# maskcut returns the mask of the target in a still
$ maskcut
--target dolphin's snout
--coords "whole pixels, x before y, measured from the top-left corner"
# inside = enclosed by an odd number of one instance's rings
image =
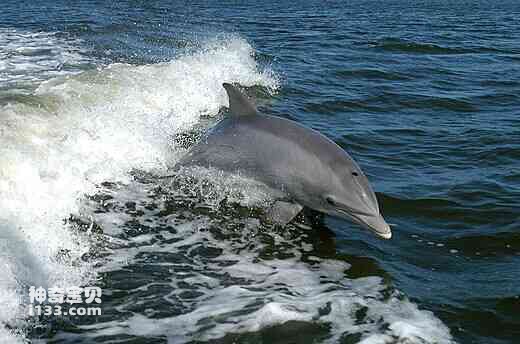
[[[390,227],[379,212],[369,212],[351,211],[351,209],[338,209],[336,215],[340,217],[349,219],[357,223],[363,227],[366,228],[378,236],[385,239],[389,239],[392,237],[392,233]]]
[[[389,239],[392,237],[392,233],[390,227],[386,222],[383,217],[379,214],[371,216],[358,216],[357,219],[360,223],[362,225],[380,237],[385,239]]]

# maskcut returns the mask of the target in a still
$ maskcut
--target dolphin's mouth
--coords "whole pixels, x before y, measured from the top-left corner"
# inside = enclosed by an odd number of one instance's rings
[[[378,236],[384,239],[389,239],[392,237],[392,233],[390,227],[386,222],[383,217],[379,214],[373,215],[365,215],[349,213],[340,209],[338,209],[341,214],[344,215],[354,222],[369,230]]]

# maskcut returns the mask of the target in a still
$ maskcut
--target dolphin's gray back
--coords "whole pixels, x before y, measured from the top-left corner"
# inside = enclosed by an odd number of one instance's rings
[[[233,173],[239,173],[263,182],[271,187],[281,189],[297,199],[313,190],[308,190],[309,186],[321,181],[329,183],[336,182],[337,174],[333,171],[335,166],[342,168],[346,165],[351,164],[359,169],[353,160],[336,144],[318,132],[302,126],[295,122],[283,118],[265,115],[252,115],[239,117],[230,117],[223,120],[184,157],[180,160],[179,165],[186,166],[194,165],[214,168]]]

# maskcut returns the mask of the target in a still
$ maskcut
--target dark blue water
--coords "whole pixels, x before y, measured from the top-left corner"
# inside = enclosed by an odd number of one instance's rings
[[[193,113],[202,115],[183,127],[165,130],[168,142],[144,141],[164,150],[172,149],[175,135],[191,138],[216,122],[219,107],[214,97],[221,81],[239,81],[264,111],[298,121],[331,137],[354,157],[371,180],[385,218],[394,225],[394,238],[384,242],[348,222],[329,218],[307,230],[293,228],[289,234],[255,226],[258,249],[244,249],[251,237],[240,237],[248,208],[223,207],[202,213],[172,195],[181,188],[176,183],[165,187],[156,168],[149,170],[143,165],[119,164],[136,178],[129,183],[115,184],[111,174],[96,181],[98,189],[85,189],[89,213],[106,236],[121,240],[115,249],[102,238],[91,239],[90,254],[82,258],[86,265],[105,255],[107,247],[130,257],[126,265],[108,266],[95,273],[107,294],[103,317],[96,319],[41,319],[38,328],[5,320],[8,327],[22,329],[26,337],[60,343],[81,341],[112,342],[318,343],[328,341],[350,343],[431,343],[448,341],[444,335],[408,336],[391,324],[415,317],[402,310],[412,304],[432,313],[424,327],[446,326],[454,341],[462,343],[516,343],[520,333],[520,5],[517,1],[355,1],[343,2],[237,2],[199,3],[158,1],[84,2],[6,2],[0,14],[0,33],[11,32],[11,48],[0,57],[11,64],[0,71],[0,102],[4,115],[2,136],[14,151],[23,149],[5,133],[36,106],[47,106],[59,121],[70,108],[92,117],[107,104],[116,104],[105,116],[124,117],[125,106],[149,100],[143,114],[191,112],[189,98],[199,102]],[[181,283],[180,272],[214,278],[219,286],[254,285],[256,303],[270,298],[276,285],[247,275],[218,274],[223,258],[249,265],[248,272],[262,259],[293,280],[279,282],[294,299],[290,307],[259,318],[253,303],[245,303],[243,311],[212,317],[223,301],[240,302],[242,293],[215,296],[192,281]],[[374,275],[382,280],[369,288],[384,289],[373,306],[368,288],[359,287],[364,306],[347,305],[340,311],[333,307],[346,296],[321,294],[318,283],[310,285],[312,296],[301,292],[290,282],[315,270],[288,269],[284,258],[295,264],[310,263],[309,256],[321,261],[348,263],[344,277],[352,284]],[[37,68],[21,68],[16,49],[26,44],[19,36],[46,32],[68,52],[78,49],[72,60],[48,47],[35,51],[39,59],[56,56],[56,65],[30,60]],[[200,247],[193,243],[167,248],[187,236],[169,216],[181,214],[191,222],[208,215],[214,222],[203,229],[206,244]],[[56,91],[36,90],[43,80],[56,80],[58,70],[72,79],[59,79],[71,97],[56,100]],[[333,317],[324,320],[302,305],[315,301],[320,310],[330,296]],[[169,116],[156,120],[131,121],[130,128],[168,126]],[[186,317],[203,308],[211,314],[180,330],[171,324],[190,324]],[[210,41],[225,48],[224,55],[204,55]],[[194,73],[203,80],[216,79],[199,91]],[[326,280],[344,286],[333,273],[326,269]],[[132,155],[119,146],[110,151],[117,156]],[[171,84],[173,95],[155,100]],[[107,87],[107,73],[121,79]],[[173,65],[155,72],[140,67]],[[250,326],[246,314],[253,314],[259,326]],[[253,72],[239,72],[251,63],[257,63]],[[201,53],[200,62],[181,59]],[[390,313],[379,326],[376,314]],[[121,161],[107,153],[100,161]],[[75,95],[94,100],[77,104]],[[357,322],[355,326],[340,328],[336,324]],[[114,164],[94,165],[112,171]],[[407,306],[388,307],[402,299]],[[140,241],[131,241],[143,233],[148,236]],[[174,96],[184,90],[182,102]],[[124,218],[115,225],[109,218]],[[376,332],[387,337],[369,337]],[[128,66],[120,71],[117,62]]]

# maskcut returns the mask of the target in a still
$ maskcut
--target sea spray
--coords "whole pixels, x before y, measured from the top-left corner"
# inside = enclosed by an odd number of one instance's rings
[[[1,320],[4,325],[18,327],[24,311],[22,297],[30,285],[53,286],[82,285],[93,281],[96,272],[81,257],[89,251],[90,242],[73,233],[65,219],[77,212],[85,195],[95,193],[99,184],[105,181],[129,182],[128,172],[133,169],[150,170],[167,168],[169,162],[175,159],[175,151],[172,138],[175,133],[188,129],[199,121],[200,115],[215,115],[227,102],[222,82],[238,82],[245,86],[261,85],[275,90],[279,82],[272,73],[260,71],[254,59],[251,45],[237,37],[209,41],[201,51],[179,57],[169,62],[152,65],[136,66],[120,64],[85,71],[77,75],[67,74],[46,80],[27,96],[2,103],[0,109],[0,210],[1,242],[0,263],[5,272],[0,277],[0,304],[8,306],[3,311]],[[31,36],[33,40],[47,39],[45,34]],[[56,59],[55,54],[51,53],[47,58]]]

